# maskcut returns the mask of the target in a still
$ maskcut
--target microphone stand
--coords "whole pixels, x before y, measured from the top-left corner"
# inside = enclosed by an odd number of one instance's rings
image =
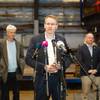
[[[66,88],[67,88],[64,75],[64,71],[63,67],[64,57],[65,56],[64,51],[61,50],[61,64],[60,77],[61,82],[60,83],[60,100],[66,100],[66,94],[67,96],[66,92]]]
[[[64,60],[62,56],[66,56],[63,54],[65,53],[61,51],[63,50],[59,49],[61,53],[61,63],[59,62],[57,62],[57,55],[56,57],[57,48],[58,48],[55,40],[52,40],[54,52],[55,63],[54,61],[55,64],[60,64],[61,68],[60,72],[59,70],[60,74],[60,100],[66,100],[66,84],[64,74],[63,66],[63,62]]]
[[[70,52],[71,53],[69,53],[74,62],[77,62],[86,74],[91,81],[96,87],[96,100],[99,100],[99,87],[93,80],[89,75],[82,65],[77,58],[77,57]]]
[[[32,57],[36,59],[35,68],[34,69],[33,78],[34,76],[33,81],[33,85],[35,83],[36,71],[37,63],[38,53],[38,49],[36,49]],[[33,100],[36,100],[36,92],[34,90],[34,96]]]
[[[49,95],[49,90],[48,81],[48,77],[47,66],[46,68],[46,92],[48,97]],[[47,58],[46,55],[47,57],[46,52],[46,47],[44,47],[45,60],[45,65],[47,65]]]

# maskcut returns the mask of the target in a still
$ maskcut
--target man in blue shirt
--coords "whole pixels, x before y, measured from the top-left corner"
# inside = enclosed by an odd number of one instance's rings
[[[17,28],[13,25],[8,25],[6,28],[6,33],[7,31],[6,37],[0,41],[1,42],[2,52],[2,56],[0,64],[1,64],[2,72],[2,77],[1,92],[2,95],[0,96],[2,97],[1,100],[9,100],[9,87],[10,83],[12,85],[11,88],[12,86],[13,96],[13,100],[19,100],[19,93],[18,82],[18,78],[22,78],[22,77],[24,66],[25,62],[24,64],[24,59],[23,59],[24,57],[23,48],[21,44],[15,39],[15,35]]]

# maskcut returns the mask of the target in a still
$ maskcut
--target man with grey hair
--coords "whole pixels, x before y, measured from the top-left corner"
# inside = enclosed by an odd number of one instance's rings
[[[13,100],[19,100],[19,96],[18,81],[19,77],[21,80],[24,68],[24,57],[23,48],[21,44],[15,39],[16,30],[17,30],[16,26],[12,25],[8,25],[6,28],[6,33],[7,33],[5,38],[1,41],[2,52],[2,56],[0,64],[2,66],[0,66],[2,70],[2,75],[1,94],[2,94],[1,97],[2,97],[1,100],[9,100],[9,88],[10,86],[9,87],[10,83],[12,88],[13,94]]]

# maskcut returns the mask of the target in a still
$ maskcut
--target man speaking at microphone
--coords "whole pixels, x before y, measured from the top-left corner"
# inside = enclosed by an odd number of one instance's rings
[[[56,34],[55,33],[58,27],[58,24],[57,17],[53,15],[49,15],[45,17],[44,26],[45,31],[44,34],[43,34],[33,37],[30,43],[26,56],[26,64],[34,68],[36,71],[35,83],[34,83],[36,95],[36,100],[49,100],[50,96],[52,97],[52,100],[67,100],[65,99],[61,99],[61,84],[61,80],[60,80],[62,76],[60,74],[61,70],[61,66],[63,66],[63,71],[69,66],[70,62],[69,58],[68,60],[67,48],[67,44],[64,38]],[[41,45],[41,48],[38,49],[37,58],[32,56],[35,54],[34,53],[37,49],[35,45],[36,45],[39,44]],[[57,41],[62,41],[64,45],[60,47],[59,44],[57,47]],[[62,56],[62,51],[65,54],[63,55]],[[61,59],[62,57],[63,56],[63,62]],[[54,42],[52,41],[53,39],[54,41]],[[65,50],[62,49],[64,48]],[[48,75],[47,77],[45,76]]]

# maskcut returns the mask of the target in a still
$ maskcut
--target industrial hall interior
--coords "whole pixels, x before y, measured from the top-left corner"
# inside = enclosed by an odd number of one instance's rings
[[[0,100],[59,100],[100,100],[100,41],[100,0],[0,0]],[[55,88],[58,86],[58,89]],[[57,80],[55,79],[60,78]],[[7,97],[9,98],[4,98]]]

